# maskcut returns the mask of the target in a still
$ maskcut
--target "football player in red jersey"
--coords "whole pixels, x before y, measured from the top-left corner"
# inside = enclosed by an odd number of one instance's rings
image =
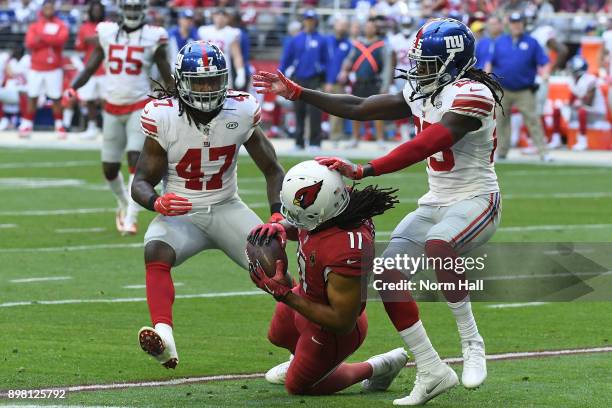
[[[276,277],[271,278],[251,259],[249,265],[251,278],[258,287],[274,296],[278,302],[269,328],[268,339],[275,345],[289,350],[294,356],[290,364],[285,366],[284,384],[290,394],[322,395],[335,393],[361,381],[366,390],[386,390],[407,362],[407,353],[402,347],[357,363],[343,363],[345,359],[357,350],[367,336],[367,323],[365,293],[368,272],[372,270],[374,254],[374,226],[370,218],[393,207],[397,201],[393,191],[370,186],[362,190],[347,188],[340,174],[314,161],[305,161],[288,170],[283,182],[281,200],[286,221],[257,226],[249,236],[250,242],[264,244],[276,235],[284,246],[287,237],[300,242],[297,254],[300,280],[300,285],[291,289],[284,278],[286,267],[281,260],[277,261]]]
[[[501,198],[494,166],[494,153],[497,146],[495,108],[501,101],[503,90],[496,80],[481,70],[475,69],[474,36],[463,23],[450,19],[431,19],[418,30],[408,56],[411,68],[406,74],[407,83],[402,93],[375,95],[368,98],[359,98],[348,95],[334,95],[303,88],[281,75],[264,72],[254,76],[254,85],[260,93],[273,93],[291,100],[300,99],[333,115],[354,120],[395,120],[412,116],[417,130],[417,137],[363,166],[337,157],[322,157],[315,160],[355,180],[395,172],[426,159],[430,191],[418,201],[419,207],[403,219],[394,230],[383,257],[390,258],[400,255],[412,257],[449,258],[454,259],[487,242],[495,233],[501,217]],[[413,301],[395,302],[381,294],[388,315],[404,341],[415,357],[417,372],[415,386],[408,396],[394,401],[394,405],[420,405],[457,384],[458,380],[453,370],[442,362],[433,348],[418,317],[418,311]],[[436,270],[438,281],[451,284],[460,290],[442,290],[456,322],[461,341],[463,364],[461,380],[465,388],[476,388],[485,381],[487,374],[484,342],[473,315],[468,291],[458,285],[467,278],[450,267],[445,266]],[[386,280],[396,281],[392,269]]]

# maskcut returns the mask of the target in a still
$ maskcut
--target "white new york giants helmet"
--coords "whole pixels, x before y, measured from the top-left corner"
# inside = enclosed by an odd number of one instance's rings
[[[122,20],[124,26],[131,29],[136,28],[142,24],[143,24],[146,17],[146,13],[148,6],[148,0],[118,0],[118,6],[121,12]]]
[[[349,192],[339,172],[331,170],[313,160],[309,160],[300,163],[290,169],[286,174],[284,178],[280,195],[282,206],[281,212],[291,224],[299,228],[312,231],[320,225],[342,213],[348,205],[350,200]]]

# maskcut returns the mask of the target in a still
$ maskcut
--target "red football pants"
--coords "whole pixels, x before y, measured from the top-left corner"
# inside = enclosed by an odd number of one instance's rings
[[[268,336],[269,340],[277,346],[285,348],[292,352],[294,356],[286,376],[285,387],[290,394],[324,395],[334,393],[350,386],[371,376],[371,366],[367,363],[346,364],[342,362],[361,346],[366,336],[368,324],[365,311],[359,316],[354,330],[346,335],[337,335],[323,329],[310,321],[280,301],[276,307],[269,329]]]

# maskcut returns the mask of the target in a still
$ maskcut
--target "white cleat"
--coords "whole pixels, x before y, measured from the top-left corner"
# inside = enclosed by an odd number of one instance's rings
[[[465,388],[471,389],[479,387],[485,380],[487,376],[486,360],[485,353],[484,343],[480,341],[469,341],[464,343],[463,348],[463,359],[464,359],[462,376],[461,381]]]
[[[126,213],[125,209],[121,206],[119,206],[116,211],[116,215],[115,219],[116,223],[116,228],[119,233],[123,234],[124,228],[125,213]]]
[[[121,234],[124,236],[131,236],[136,235],[138,231],[138,227],[137,223],[128,224],[124,222],[123,227],[123,231],[122,229]]]
[[[394,400],[392,405],[401,406],[412,406],[423,405],[430,400],[448,390],[452,388],[459,383],[459,379],[453,369],[443,363],[434,373],[417,371],[415,383],[414,387],[409,395],[403,398]]]
[[[173,338],[171,337],[164,339],[161,337],[160,332],[150,327],[142,327],[138,333],[138,337],[141,348],[148,354],[153,357],[162,365],[166,368],[175,369],[179,362]]]
[[[390,385],[399,373],[405,366],[408,360],[407,352],[402,348],[397,348],[386,353],[374,356],[368,359],[367,361],[373,368],[372,378],[362,381],[363,388],[368,391],[385,391]]]
[[[268,370],[265,375],[265,378],[267,382],[272,384],[283,385],[285,382],[286,375],[292,360],[293,360],[293,355],[291,355],[290,360],[282,363]]]

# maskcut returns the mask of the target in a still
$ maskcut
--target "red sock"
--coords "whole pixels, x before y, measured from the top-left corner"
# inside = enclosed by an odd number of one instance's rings
[[[578,108],[578,113],[579,131],[581,135],[586,135],[587,131],[587,124],[588,114],[587,110],[583,108]]]
[[[558,107],[553,110],[553,132],[560,133],[561,125],[561,111]]]
[[[342,363],[329,375],[316,385],[308,390],[306,394],[315,395],[327,395],[332,394],[371,377],[372,375],[372,366],[366,362],[361,362],[359,363]]]
[[[397,331],[401,331],[410,327],[419,320],[419,314],[418,307],[411,295],[407,290],[403,291],[393,290],[395,291],[386,291],[380,290],[379,294],[383,302],[386,311]],[[385,283],[398,283],[407,278],[396,270],[385,270],[378,278]]]
[[[57,112],[55,111],[54,110],[53,115],[54,120],[61,120],[63,119],[63,115],[61,111]]]
[[[459,274],[455,273],[454,269],[445,265],[452,263],[444,261],[448,258],[456,259],[458,257],[457,253],[451,244],[442,240],[428,240],[425,245],[425,252],[428,258],[441,258],[441,261],[435,261],[435,265],[442,268],[436,268],[436,274],[439,283],[452,283],[456,289],[452,291],[448,290],[442,290],[445,297],[448,302],[455,303],[461,301],[467,297],[468,293],[467,289],[459,289],[458,283],[466,280],[465,274]]]
[[[23,118],[24,119],[32,121],[34,120],[35,112],[31,111],[29,111],[26,107],[26,109],[21,112],[23,112],[22,116]]]
[[[175,292],[171,275],[170,273],[171,265],[161,262],[151,262],[146,264],[146,287],[147,301],[153,325],[160,323],[164,323],[173,326],[172,317],[172,307],[175,296]]]

